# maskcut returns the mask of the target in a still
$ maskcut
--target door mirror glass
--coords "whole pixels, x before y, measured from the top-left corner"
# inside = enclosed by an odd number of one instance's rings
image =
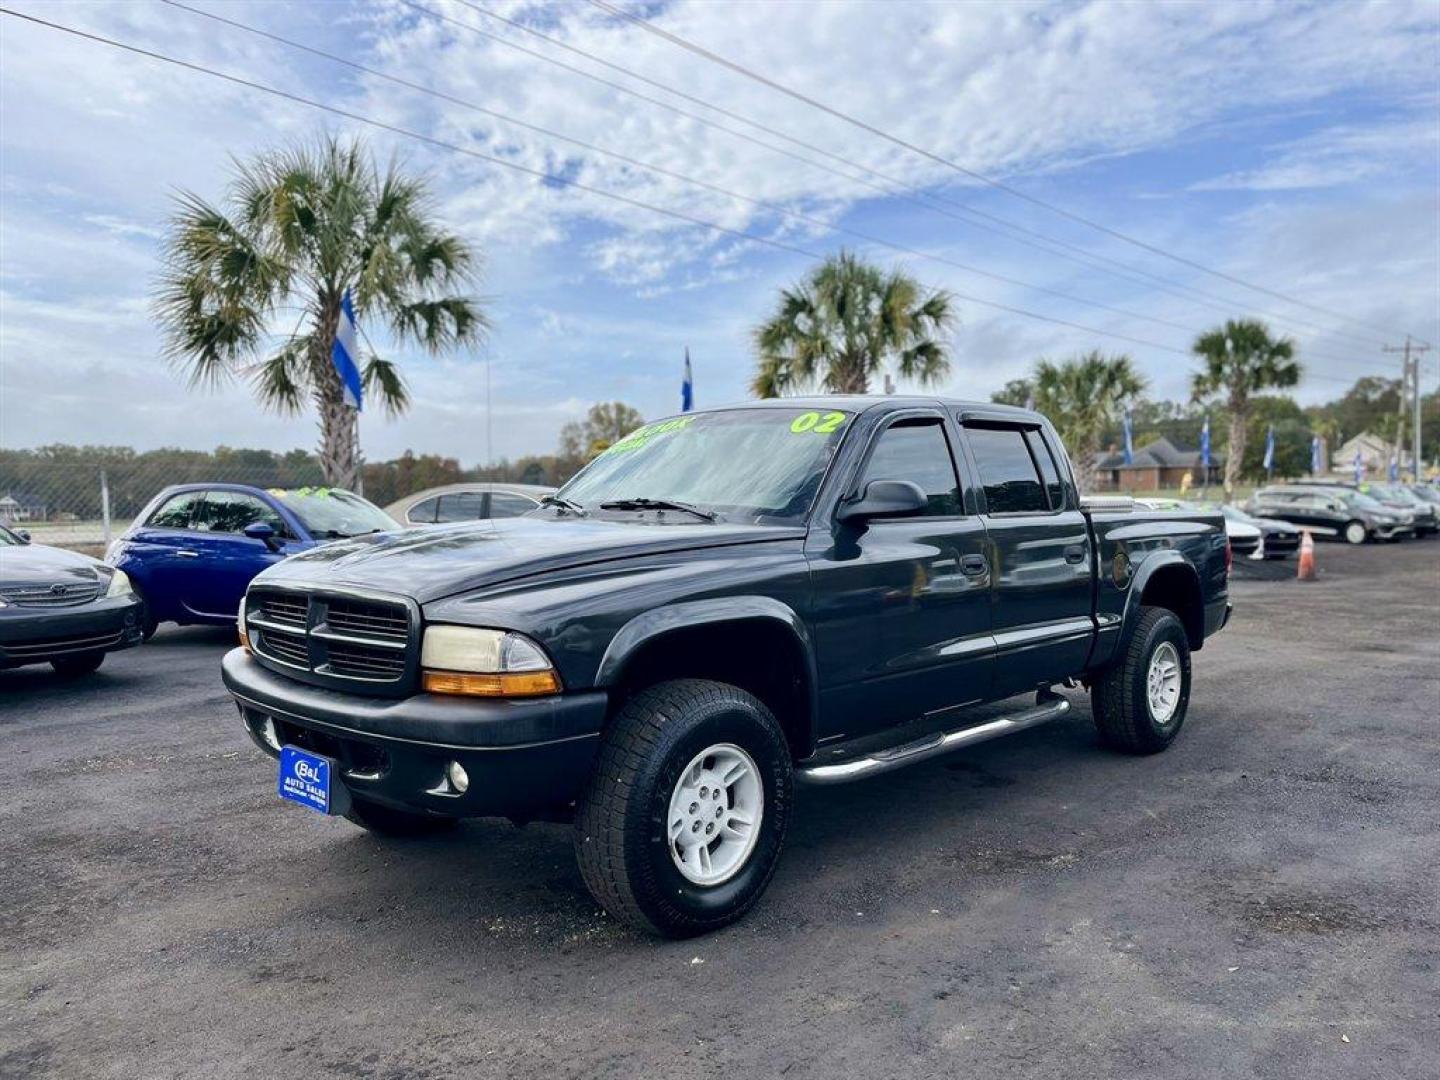
[[[925,492],[915,482],[899,480],[874,480],[867,484],[860,499],[842,505],[836,515],[841,522],[856,522],[874,518],[915,514],[926,508],[928,502]]]

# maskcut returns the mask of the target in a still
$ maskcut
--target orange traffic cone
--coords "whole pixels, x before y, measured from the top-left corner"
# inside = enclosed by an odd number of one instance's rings
[[[1297,578],[1303,581],[1314,580],[1316,575],[1315,565],[1314,544],[1310,531],[1304,530],[1302,536],[1299,552],[1298,569]]]

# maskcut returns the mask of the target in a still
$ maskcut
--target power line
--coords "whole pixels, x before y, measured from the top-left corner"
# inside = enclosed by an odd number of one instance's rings
[[[886,131],[657,26],[646,19],[623,10],[605,0],[587,0],[592,6],[628,21],[652,34],[719,65],[976,181],[1124,242],[1213,276],[1307,309],[1383,333],[1387,332],[1363,321],[1351,318],[1203,264],[1149,243],[988,176]]]
[[[1206,305],[1230,317],[1246,305],[1089,250],[955,200],[928,192],[906,181],[830,151],[802,139],[607,60],[509,17],[490,11],[467,0],[456,0],[477,14],[502,23],[553,46],[681,98],[893,185],[884,187],[748,135],[671,104],[599,76],[411,0],[399,2],[426,15],[724,133],[889,196],[897,195],[916,205],[1010,240],[1133,282],[1137,276],[1165,292],[1196,303],[1195,296],[1208,301]],[[1374,349],[1379,343],[1345,331],[1326,327],[1292,316],[1254,311],[1272,323],[1297,325],[1317,333],[1346,338]],[[975,216],[1003,227],[1008,233],[975,220]],[[946,206],[957,208],[964,216],[948,210]]]
[[[1173,321],[1118,307],[994,272],[938,254],[896,243],[870,233],[834,223],[766,200],[743,194],[709,182],[587,142],[455,96],[358,63],[328,52],[244,23],[191,6],[178,0],[160,0],[165,4],[418,92],[661,176],[677,180],[814,226],[847,234],[901,253],[930,260],[1003,283],[1058,297],[1073,302],[1194,335],[1195,329]]]
[[[80,38],[169,64],[338,116],[342,118],[529,175],[548,183],[565,186],[731,236],[813,259],[823,259],[822,254],[775,238],[747,232],[678,211],[589,185],[582,182],[456,144],[271,86],[138,46],[6,8],[0,6],[0,13]],[[1187,350],[1137,337],[1081,324],[953,290],[953,296],[968,302],[1035,320],[1189,357]]]

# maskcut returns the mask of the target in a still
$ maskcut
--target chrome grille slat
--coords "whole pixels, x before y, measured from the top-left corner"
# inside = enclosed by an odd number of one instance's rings
[[[328,684],[367,683],[392,693],[404,686],[417,656],[411,622],[413,609],[402,602],[334,594],[324,590],[309,592],[274,586],[254,589],[246,601],[247,623],[252,633],[252,647],[259,657],[307,674],[308,680]]]
[[[105,649],[118,643],[123,637],[121,630],[100,635],[80,636],[47,639],[40,641],[31,641],[8,643],[5,648],[14,657],[46,656],[63,652]]]
[[[0,596],[9,604],[25,607],[57,607],[76,606],[94,601],[101,595],[101,583],[97,581],[77,584],[59,583],[34,586],[14,586],[0,590]],[[63,591],[56,592],[57,587]]]

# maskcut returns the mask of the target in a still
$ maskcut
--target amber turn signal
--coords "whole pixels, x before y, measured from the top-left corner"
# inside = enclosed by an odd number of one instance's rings
[[[503,697],[526,697],[558,693],[561,689],[559,679],[553,670],[503,673],[474,673],[433,670],[425,670],[422,674],[422,687],[426,692],[440,694]]]
[[[238,626],[238,635],[239,643],[244,649],[247,654],[253,652],[249,638],[243,623]]]

